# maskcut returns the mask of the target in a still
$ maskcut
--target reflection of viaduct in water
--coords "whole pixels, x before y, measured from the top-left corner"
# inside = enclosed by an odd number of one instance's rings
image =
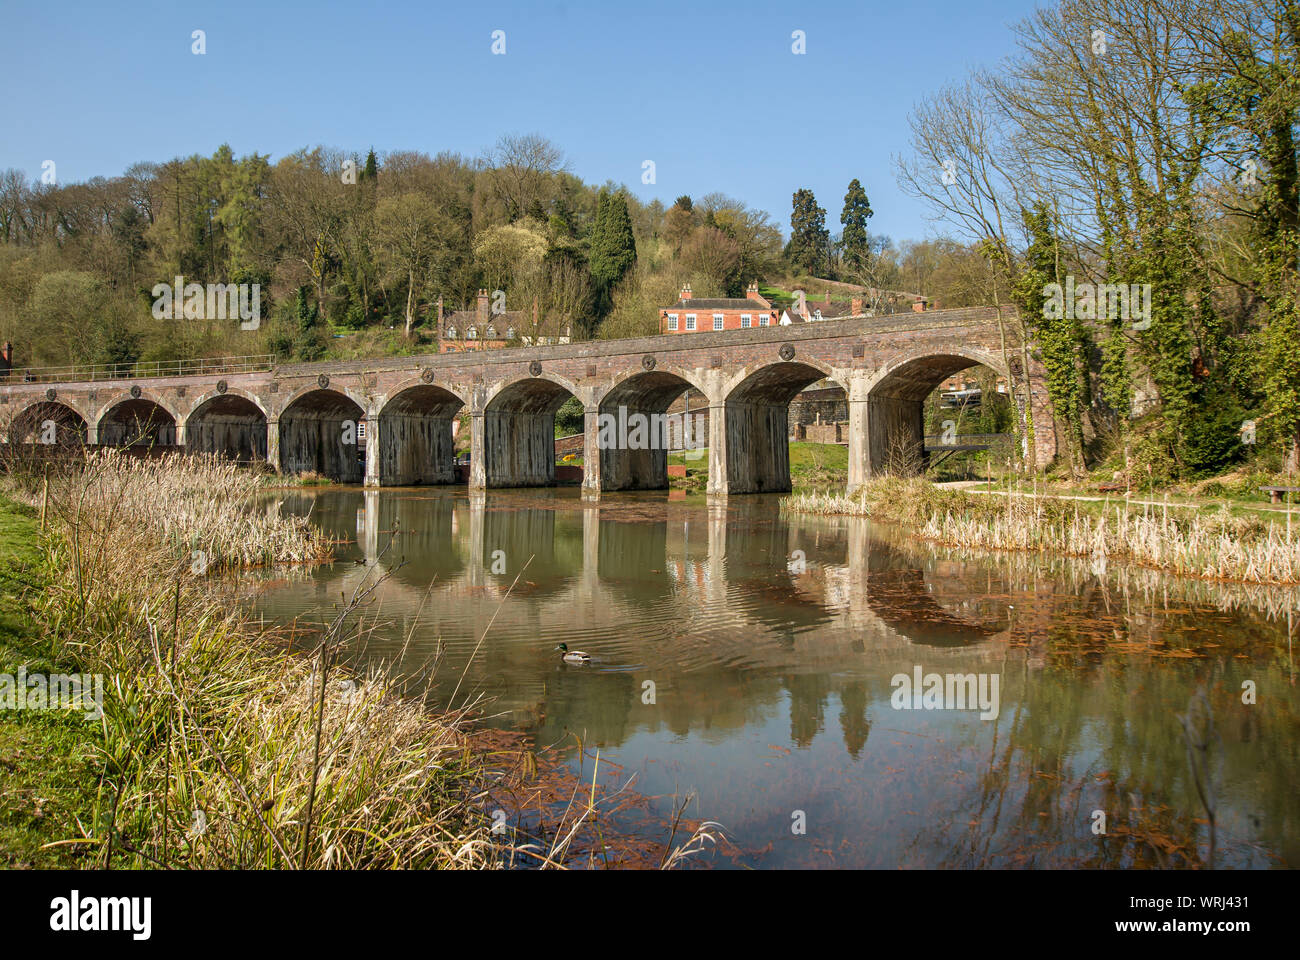
[[[313,517],[341,537],[354,535],[367,563],[346,576],[357,580],[374,565],[393,576],[386,590],[420,597],[432,581],[439,592],[482,591],[486,597],[504,597],[509,588],[529,604],[550,604],[581,619],[588,636],[608,630],[611,638],[636,625],[642,611],[654,616],[668,595],[708,608],[710,620],[698,624],[706,635],[712,623],[748,623],[789,646],[798,635],[843,620],[856,648],[905,645],[968,646],[1006,629],[1005,620],[956,612],[936,601],[924,570],[885,540],[873,536],[868,520],[853,518],[815,538],[768,510],[715,502],[705,510],[668,501],[646,502],[637,510],[604,510],[597,504],[558,499],[550,507],[505,495],[458,497],[445,493],[403,496],[368,491],[356,496],[293,494],[289,504],[315,499]],[[709,639],[737,645],[737,655],[749,659],[758,653],[752,637],[729,627]],[[697,633],[664,650],[678,665],[717,650],[700,651]],[[801,550],[806,570],[791,558]]]
[[[851,754],[861,750],[868,732],[867,707],[889,700],[888,676],[936,656],[919,651],[915,644],[968,646],[1002,629],[998,610],[963,613],[961,600],[938,603],[922,568],[873,534],[869,522],[856,518],[837,525],[791,525],[764,502],[713,502],[704,510],[684,502],[640,500],[610,508],[571,497],[501,493],[466,497],[450,491],[399,493],[292,493],[286,507],[312,517],[342,540],[355,536],[361,565],[344,555],[332,575],[316,578],[317,600],[335,601],[364,578],[391,572],[378,596],[379,618],[395,625],[390,640],[368,643],[373,656],[397,656],[412,630],[417,638],[400,669],[415,674],[426,665],[432,640],[447,644],[446,670],[472,690],[493,689],[499,708],[551,743],[565,732],[549,721],[618,744],[638,728],[664,726],[675,732],[735,729],[786,700],[794,742],[805,745],[823,729],[838,697],[838,724]],[[574,670],[556,662],[551,646],[561,638],[594,652],[602,664]],[[980,647],[958,654],[967,665],[1000,657],[1000,647]],[[640,686],[648,678],[662,686],[658,706],[643,706]],[[803,571],[792,559],[796,548],[805,554]],[[981,596],[986,582],[980,577],[969,593]]]
[[[823,379],[843,389],[848,410],[848,481],[852,489],[910,448],[923,458],[922,401],[940,382],[959,370],[983,363],[1008,380],[1021,417],[1033,408],[1034,463],[1045,464],[1056,454],[1054,430],[1038,362],[1015,341],[1017,327],[992,308],[979,307],[873,319],[504,350],[220,371],[220,360],[188,376],[54,383],[40,382],[40,370],[0,381],[0,437],[11,443],[39,443],[48,424],[61,444],[119,445],[134,442],[264,462],[285,473],[317,472],[335,480],[380,485],[447,484],[454,482],[453,422],[468,414],[471,489],[554,485],[555,413],[571,397],[584,407],[583,494],[591,498],[617,490],[667,488],[666,451],[601,440],[600,417],[662,416],[685,392],[694,391],[708,412],[708,492],[719,495],[789,490],[789,402],[805,387]]]

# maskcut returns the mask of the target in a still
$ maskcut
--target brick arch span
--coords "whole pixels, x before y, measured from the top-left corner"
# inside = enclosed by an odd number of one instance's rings
[[[791,490],[789,459],[789,405],[791,400],[808,385],[827,378],[843,387],[828,368],[816,361],[793,358],[764,365],[734,377],[725,394],[723,423],[711,425],[710,490],[719,494],[787,492]]]
[[[268,455],[268,417],[266,407],[254,393],[236,388],[227,388],[226,392],[210,391],[197,397],[183,420],[184,441],[187,453],[210,454],[237,461],[250,463],[265,461]]]
[[[639,489],[664,489],[668,487],[667,461],[669,448],[696,447],[707,445],[707,414],[703,412],[692,415],[668,414],[670,406],[690,389],[704,394],[707,402],[708,392],[689,372],[657,366],[652,369],[642,368],[624,373],[601,395],[596,410],[596,424],[588,424],[588,430],[595,428],[600,488],[604,491]]]
[[[378,411],[371,419],[371,433],[367,440],[367,483],[383,485],[449,484],[455,482],[453,425],[458,414],[468,403],[453,387],[413,378],[398,385],[376,405]]]
[[[484,454],[472,464],[474,485],[493,487],[547,486],[555,483],[554,429],[556,411],[570,397],[579,396],[576,386],[565,378],[551,374],[506,381],[491,393],[483,406],[481,416],[476,416],[473,430],[482,431],[481,442],[476,445]]]
[[[922,471],[928,458],[924,448],[924,401],[936,387],[954,374],[977,365],[984,365],[1006,379],[1010,390],[1016,383],[1001,358],[979,348],[953,347],[945,349],[918,350],[889,357],[865,386],[864,452],[867,463],[867,475],[885,472],[912,473]]]
[[[97,443],[102,446],[167,447],[176,445],[178,441],[177,425],[182,419],[180,412],[163,397],[151,391],[138,391],[138,397],[128,391],[116,393],[101,405],[96,421]]]
[[[362,425],[366,419],[365,407],[348,393],[336,389],[315,387],[297,391],[282,408],[278,419],[279,467],[286,474],[317,473],[337,482],[360,483],[364,477]]]
[[[90,421],[73,405],[57,400],[50,401],[42,399],[28,404],[18,409],[7,423],[5,430],[9,444],[40,444],[66,449],[83,447],[87,442]]]

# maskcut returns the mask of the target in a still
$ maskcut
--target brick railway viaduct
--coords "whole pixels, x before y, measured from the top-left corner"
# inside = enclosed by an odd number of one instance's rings
[[[1030,351],[1022,352],[1012,314],[982,307],[864,319],[525,348],[340,362],[277,365],[263,370],[62,382],[20,382],[21,370],[0,384],[0,439],[31,443],[53,421],[63,442],[109,445],[123,443],[143,425],[155,442],[245,460],[264,460],[285,474],[315,471],[339,481],[383,485],[454,483],[452,421],[466,412],[472,415],[470,489],[550,485],[555,482],[554,419],[558,407],[571,395],[585,408],[583,495],[667,487],[666,449],[603,449],[597,433],[600,414],[662,413],[689,388],[699,392],[709,410],[709,494],[789,491],[788,404],[805,386],[827,378],[845,390],[849,410],[849,490],[855,489],[907,445],[923,445],[922,401],[942,379],[979,363],[1006,377],[1023,421],[1027,353],[1035,464],[1046,465],[1058,452],[1041,369]],[[347,425],[364,424],[364,463]]]

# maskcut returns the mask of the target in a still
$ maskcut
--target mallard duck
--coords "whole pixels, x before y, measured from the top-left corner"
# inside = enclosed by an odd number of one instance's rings
[[[554,649],[563,651],[563,655],[562,659],[567,662],[582,663],[589,663],[592,659],[590,655],[581,651],[569,651],[566,643],[560,643]]]

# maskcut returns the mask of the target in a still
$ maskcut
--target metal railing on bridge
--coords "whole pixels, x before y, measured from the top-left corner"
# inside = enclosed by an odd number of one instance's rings
[[[0,369],[0,385],[11,385],[25,383],[47,383],[156,378],[270,371],[275,359],[273,355],[248,356],[160,361],[145,361],[122,364],[83,364],[47,367],[16,368],[6,371]]]

